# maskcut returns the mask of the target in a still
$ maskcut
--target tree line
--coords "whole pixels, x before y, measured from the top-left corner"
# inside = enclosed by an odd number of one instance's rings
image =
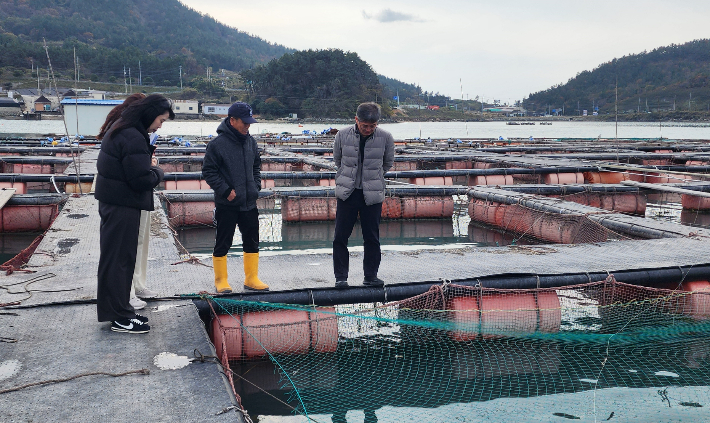
[[[567,82],[530,95],[524,102],[524,106],[530,111],[550,111],[555,109],[559,113],[564,109],[564,115],[575,115],[586,109],[590,115],[595,109],[602,113],[614,113],[617,106],[620,113],[640,112],[685,111],[710,110],[710,40],[705,39],[692,41],[681,45],[675,44],[658,48],[650,52],[644,52],[627,56],[607,62],[590,71],[581,72]]]

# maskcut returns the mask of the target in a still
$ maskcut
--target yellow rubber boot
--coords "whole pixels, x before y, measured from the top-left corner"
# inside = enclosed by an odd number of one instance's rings
[[[215,286],[218,293],[231,293],[232,290],[228,282],[227,260],[227,256],[217,257],[213,255],[213,265],[215,277]]]
[[[245,278],[244,287],[249,290],[264,291],[268,291],[269,287],[258,278],[258,271],[259,253],[244,253],[243,256]]]

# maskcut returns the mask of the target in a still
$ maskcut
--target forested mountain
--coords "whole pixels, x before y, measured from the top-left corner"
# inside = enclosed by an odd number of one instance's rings
[[[618,105],[619,113],[641,112],[653,112],[677,110],[706,111],[710,110],[710,40],[704,39],[680,45],[672,45],[610,61],[601,65],[594,70],[581,72],[566,83],[530,95],[523,103],[529,111],[550,112],[556,109],[559,113],[564,109],[564,115],[576,115],[587,109],[590,115],[598,107],[600,113],[614,113],[615,103],[615,91],[618,82]]]
[[[48,64],[42,41],[46,39],[53,68],[60,72],[74,69],[74,48],[79,59],[80,74],[86,79],[107,81],[110,77],[123,79],[123,67],[131,68],[134,78],[141,72],[143,78],[158,84],[179,85],[181,65],[183,75],[204,75],[210,66],[215,74],[220,68],[237,72],[280,56],[292,50],[268,42],[217,22],[214,18],[198,13],[176,0],[1,0],[0,8],[0,67],[14,67],[19,69],[40,68],[46,71]]]
[[[385,113],[388,113],[388,102],[383,101],[383,90],[377,75],[366,62],[353,52],[346,52],[337,49],[300,51],[284,55],[264,65],[240,73],[249,88],[253,104],[258,112],[276,115],[284,113],[296,113],[301,117],[352,117],[357,107],[361,102],[376,101],[384,106]]]

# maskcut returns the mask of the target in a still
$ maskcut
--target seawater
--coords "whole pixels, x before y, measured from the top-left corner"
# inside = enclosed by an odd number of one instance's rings
[[[677,140],[703,140],[710,139],[710,123],[643,122],[645,123],[624,122],[617,125],[613,122],[554,121],[549,125],[508,125],[502,121],[494,122],[418,122],[384,123],[379,126],[392,133],[396,139],[430,138],[435,139],[478,138],[482,139],[497,138],[577,138],[645,138]],[[66,135],[62,120],[29,121],[0,119],[0,134],[49,134]],[[319,132],[329,128],[343,129],[351,124],[312,123],[296,124],[273,121],[262,121],[251,126],[250,130],[251,134],[274,133],[283,133],[301,134],[305,130]],[[220,121],[167,121],[158,133],[164,136],[204,136],[215,135]]]
[[[396,220],[382,220],[380,227],[380,239],[383,251],[405,251],[426,248],[458,248],[467,246],[490,247],[512,245],[531,245],[545,243],[513,233],[472,222],[467,211],[468,201],[466,196],[455,196],[454,214],[451,218],[438,219]],[[283,222],[278,199],[274,209],[260,209],[260,255],[293,254],[328,254],[332,252],[332,241],[334,237],[335,225],[334,221],[315,222]],[[177,231],[179,241],[190,253],[200,258],[209,258],[213,252],[215,229],[210,226],[186,228]],[[349,250],[363,252],[363,241],[359,222],[357,222],[349,241]],[[237,230],[228,255],[241,256],[241,236]]]

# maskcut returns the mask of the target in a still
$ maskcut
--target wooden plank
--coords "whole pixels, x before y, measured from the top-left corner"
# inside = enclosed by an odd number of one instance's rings
[[[619,182],[623,185],[632,186],[653,190],[676,193],[688,195],[710,198],[710,192],[706,192],[690,190],[686,189],[659,184],[644,183],[632,181],[623,181]]]
[[[14,188],[3,188],[1,189],[0,190],[0,210],[14,194],[17,190]]]

